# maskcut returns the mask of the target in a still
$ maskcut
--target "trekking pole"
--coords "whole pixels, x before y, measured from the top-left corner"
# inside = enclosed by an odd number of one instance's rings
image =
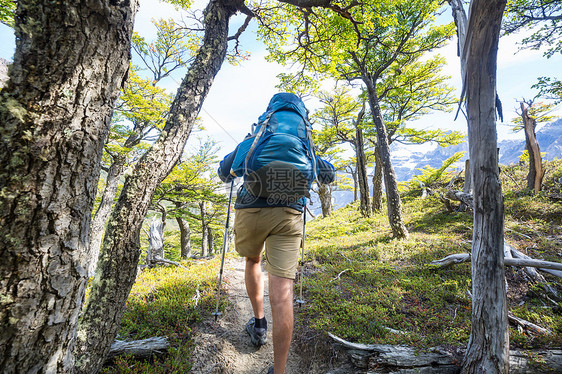
[[[304,261],[305,239],[306,216],[307,207],[306,204],[306,199],[305,197],[305,201],[303,217],[303,229],[302,242],[301,263],[301,272],[299,282],[300,291],[299,294],[299,299],[296,300],[297,304],[301,305],[305,303],[303,296],[303,288],[304,266]]]
[[[212,314],[215,318],[215,324],[218,318],[223,313],[219,312],[219,305],[222,279],[224,266],[224,262],[228,238],[228,231],[230,215],[231,205],[234,183],[234,178],[231,182],[228,205],[227,216],[225,226],[222,252],[221,257],[221,264],[220,268],[218,281],[217,290],[216,311]]]

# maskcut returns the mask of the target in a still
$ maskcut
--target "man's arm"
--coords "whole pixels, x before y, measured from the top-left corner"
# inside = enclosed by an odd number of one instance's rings
[[[217,172],[218,172],[219,177],[222,181],[226,183],[231,181],[231,180],[235,178],[235,176],[230,173],[232,165],[233,162],[238,149],[238,145],[235,150],[224,157],[225,158],[221,161]]]
[[[335,179],[335,169],[333,165],[329,162],[317,157],[317,166],[318,174],[317,178],[319,182],[323,184],[327,184],[332,183]]]

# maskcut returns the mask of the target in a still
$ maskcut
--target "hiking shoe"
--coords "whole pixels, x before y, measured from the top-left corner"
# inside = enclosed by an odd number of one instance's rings
[[[274,366],[271,366],[271,368],[270,366],[267,374],[274,374]]]
[[[246,330],[247,332],[250,336],[252,344],[257,347],[266,344],[267,340],[266,336],[267,334],[267,329],[265,328],[255,328],[255,319],[253,316],[249,321],[246,326]]]

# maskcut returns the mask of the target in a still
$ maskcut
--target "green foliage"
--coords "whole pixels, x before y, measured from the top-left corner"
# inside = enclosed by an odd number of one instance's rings
[[[157,35],[156,40],[149,42],[138,33],[133,33],[133,39],[132,48],[142,60],[146,68],[151,72],[152,76],[153,84],[168,76],[176,70],[187,66],[191,62],[201,43],[200,36],[196,33],[181,25],[172,19],[161,19],[153,22],[157,30]]]
[[[156,86],[153,81],[139,77],[137,68],[133,66],[130,70],[126,87],[123,91],[120,100],[116,113],[116,120],[126,120],[130,121],[134,124],[148,124],[157,129],[163,129],[169,109],[173,99],[172,95],[163,88]],[[121,122],[116,129],[117,132],[127,129]],[[122,135],[130,135],[130,131]]]
[[[522,40],[522,44],[527,48],[536,49],[546,46],[545,56],[549,58],[555,54],[562,52],[562,3],[557,0],[545,0],[541,1],[529,0],[509,0],[507,3],[502,27],[506,34],[514,33],[523,29],[532,30],[532,34]]]
[[[389,136],[390,142],[397,140],[408,143],[419,143],[434,141],[442,145],[458,144],[464,136],[459,132],[446,133],[440,130],[434,131],[416,130],[405,127],[408,122],[415,121],[431,111],[450,111],[453,104],[457,101],[454,95],[454,89],[445,82],[451,77],[440,74],[446,62],[442,56],[435,56],[423,61],[414,61],[407,65],[401,65],[394,63],[387,69],[388,73],[380,79],[377,88],[377,95],[381,103],[381,108]]]
[[[386,0],[357,3],[346,1],[338,4],[331,9],[316,8],[312,11],[288,5],[272,6],[261,16],[269,20],[259,28],[259,35],[265,40],[270,54],[268,58],[282,64],[297,62],[308,72],[338,79],[352,80],[368,73],[373,74],[375,79],[381,78],[390,63],[395,62],[398,67],[406,66],[417,59],[424,52],[439,46],[454,32],[453,25],[436,26],[430,25],[441,5],[439,1],[427,0],[405,1]],[[415,29],[415,37],[411,36]]]
[[[554,100],[555,104],[559,104],[562,100],[562,83],[559,79],[548,77],[539,77],[537,83],[531,87],[539,90],[539,94],[536,96],[542,97],[548,99]]]
[[[457,152],[452,156],[445,160],[440,168],[436,169],[428,165],[422,169],[416,169],[422,171],[422,175],[415,175],[408,183],[412,189],[416,189],[422,187],[432,188],[436,183],[440,182],[444,182],[444,178],[449,177],[444,173],[450,166],[462,158],[465,152]]]
[[[201,248],[201,241],[202,231],[209,225],[215,233],[223,227],[227,206],[227,196],[223,191],[224,184],[215,177],[215,166],[217,159],[216,155],[218,148],[215,141],[208,139],[203,141],[199,138],[199,144],[191,155],[178,163],[166,178],[157,188],[153,197],[151,208],[154,211],[166,212],[166,217],[175,226],[175,221],[170,218],[180,218],[186,220],[190,226],[192,248]],[[179,233],[175,239],[166,232],[165,247],[166,258],[170,259],[179,258],[180,254],[180,244]],[[215,245],[221,246],[222,236],[216,236]]]
[[[223,184],[215,178],[210,176],[214,169],[217,159],[216,154],[218,150],[216,143],[212,140],[208,139],[205,141],[200,141],[200,145],[194,153],[185,160],[177,164],[166,178],[158,187],[153,198],[153,205],[163,201],[169,202],[177,208],[167,212],[171,216],[190,217],[200,219],[199,213],[194,213],[193,207],[204,201],[208,202],[211,206],[211,210],[216,209],[217,214],[224,209],[226,198],[224,194],[220,191]]]
[[[536,125],[543,123],[548,123],[553,121],[559,118],[555,115],[552,115],[552,113],[556,108],[556,104],[552,103],[537,102],[529,101],[531,102],[524,102],[528,109],[528,114],[531,118],[535,120]],[[517,132],[525,129],[522,116],[521,118],[521,113],[517,113],[520,115],[515,117],[511,119],[512,125],[512,131]]]
[[[8,26],[13,28],[14,26],[14,13],[16,9],[16,2],[13,0],[0,0],[0,22]]]
[[[104,369],[103,373],[188,373],[191,367],[190,358],[192,347],[192,328],[194,324],[209,316],[215,305],[216,274],[220,261],[216,259],[209,262],[198,263],[192,262],[181,262],[184,268],[176,267],[159,267],[145,270],[138,276],[127,301],[119,335],[119,339],[128,340],[134,340],[157,336],[167,336],[172,346],[169,352],[163,357],[141,362],[125,357],[118,358],[112,365]]]
[[[358,114],[362,108],[362,103],[357,96],[352,94],[351,89],[347,86],[337,86],[331,91],[320,91],[317,96],[322,106],[312,114],[312,121],[320,125],[321,129],[316,132],[316,140],[321,148],[329,148],[342,143],[355,143],[356,122]]]
[[[176,6],[184,9],[189,9],[192,4],[192,1],[188,0],[162,0],[165,2]]]
[[[521,155],[519,158],[519,162],[522,163],[528,163],[529,161],[529,154],[527,149],[523,150]],[[544,158],[546,154],[545,152],[541,152],[541,159],[543,159]]]

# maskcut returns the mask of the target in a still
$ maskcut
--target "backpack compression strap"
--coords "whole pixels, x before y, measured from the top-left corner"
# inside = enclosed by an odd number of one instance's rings
[[[252,144],[245,158],[244,165],[244,175],[249,175],[248,170],[248,163],[254,151],[258,144],[260,139],[265,131],[269,122],[270,118],[273,113],[273,112],[268,115],[266,119],[262,124],[260,128],[260,129],[256,135]]]

